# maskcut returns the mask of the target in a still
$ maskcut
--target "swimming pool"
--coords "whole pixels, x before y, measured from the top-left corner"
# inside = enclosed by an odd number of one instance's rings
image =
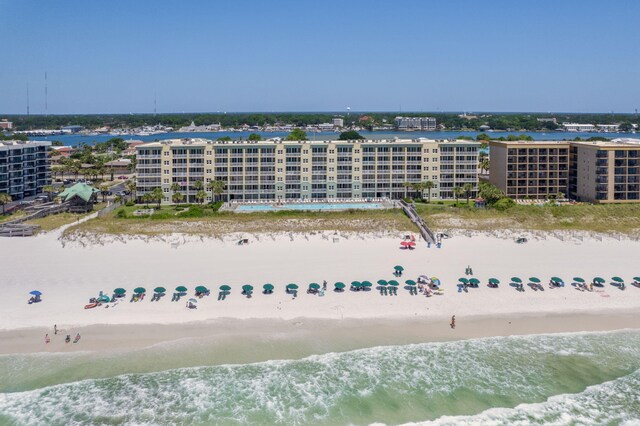
[[[319,211],[336,211],[353,209],[366,210],[383,208],[382,204],[376,203],[299,203],[287,203],[279,205],[269,204],[240,205],[234,210],[238,212],[260,212],[271,211],[294,210]]]

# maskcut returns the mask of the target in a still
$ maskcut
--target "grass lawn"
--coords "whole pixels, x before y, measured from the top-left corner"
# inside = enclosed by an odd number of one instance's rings
[[[295,232],[308,232],[332,230],[358,232],[372,232],[416,230],[408,218],[399,209],[358,211],[354,210],[339,212],[314,212],[292,211],[243,213],[217,212],[208,207],[191,206],[187,209],[179,210],[172,206],[164,206],[151,216],[136,217],[132,216],[133,211],[147,207],[141,205],[134,207],[122,207],[103,217],[94,219],[67,229],[65,233],[83,232],[103,234],[113,234],[160,235],[174,232],[195,235],[217,236],[232,233]]]
[[[39,225],[42,231],[50,231],[74,222],[103,208],[107,203],[99,203],[94,206],[94,210],[87,214],[78,214],[65,212],[23,222],[28,225]]]
[[[459,208],[451,205],[425,204],[417,204],[417,211],[433,229],[446,229],[451,228],[475,230],[491,230],[502,229],[551,231],[556,230],[575,230],[599,232],[611,232],[636,233],[640,232],[640,205],[626,204],[604,204],[592,205],[588,204],[531,206],[516,205],[505,211],[501,211],[494,209],[477,209],[465,206],[461,201]]]
[[[27,214],[24,210],[20,210],[12,214],[2,215],[0,215],[0,223],[6,222],[21,218],[22,217],[27,216]]]

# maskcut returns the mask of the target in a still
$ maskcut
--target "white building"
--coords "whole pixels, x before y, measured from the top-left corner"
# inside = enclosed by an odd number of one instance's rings
[[[437,123],[435,118],[431,117],[402,117],[398,116],[400,117],[395,117],[394,122],[396,128],[400,130],[416,130],[431,131],[436,130]]]
[[[596,131],[596,126],[592,124],[588,124],[570,123],[564,122],[566,123],[562,123],[562,125],[566,131],[575,132],[591,132]]]
[[[7,119],[4,119],[0,120],[0,129],[11,130],[13,127],[13,123],[8,121]]]
[[[619,130],[619,125],[617,124],[598,124],[597,126],[598,130],[602,131],[603,132],[618,132]]]
[[[344,120],[341,118],[337,118],[337,117],[332,119],[332,123],[334,127],[339,128],[345,127],[344,126]]]

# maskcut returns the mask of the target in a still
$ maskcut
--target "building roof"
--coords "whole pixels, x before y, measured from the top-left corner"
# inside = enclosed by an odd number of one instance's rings
[[[66,189],[58,195],[63,201],[65,201],[74,197],[77,196],[87,202],[91,200],[93,194],[100,192],[99,190],[85,183],[76,183],[76,184]]]
[[[110,167],[122,167],[131,165],[131,160],[129,159],[119,159],[111,161],[105,163],[105,166]]]

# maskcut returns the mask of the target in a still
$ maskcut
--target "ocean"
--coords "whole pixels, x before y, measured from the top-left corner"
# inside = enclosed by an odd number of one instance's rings
[[[640,424],[640,331],[497,337],[459,341],[373,347],[344,352],[319,354],[298,359],[282,359],[246,364],[216,364],[216,357],[200,353],[202,366],[167,368],[172,363],[181,365],[186,352],[160,347],[124,353],[93,353],[10,355],[0,357],[0,425],[165,425],[174,424],[197,425],[266,425],[473,424],[509,425]]]

